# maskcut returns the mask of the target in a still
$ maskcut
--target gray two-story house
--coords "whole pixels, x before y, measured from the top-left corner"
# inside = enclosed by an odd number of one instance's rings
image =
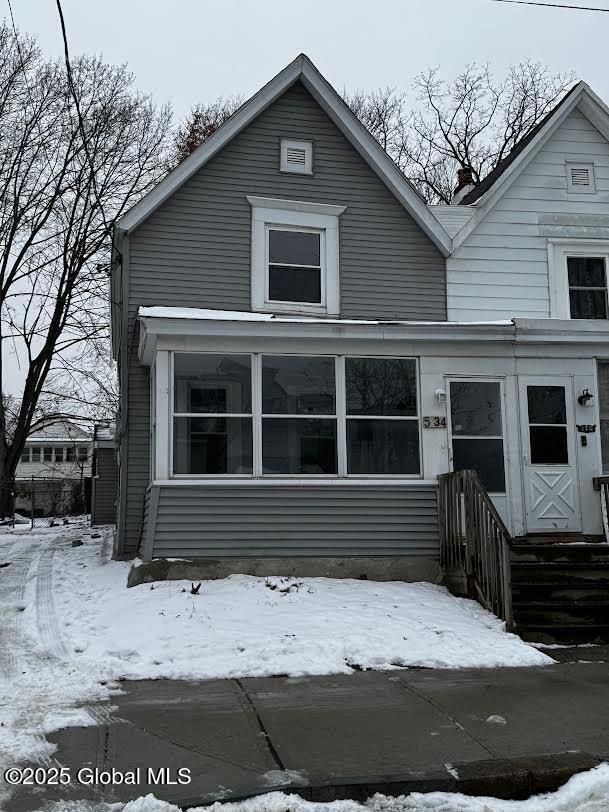
[[[418,194],[310,61],[302,54],[263,88],[119,222],[115,239],[121,258],[113,278],[113,334],[122,390],[118,428],[120,488],[116,552],[120,555],[266,559],[307,557],[343,560],[345,556],[398,556],[413,560],[437,557],[436,483],[426,480],[420,438],[420,379],[417,360],[409,345],[395,343],[403,321],[440,322],[446,319],[445,257],[451,241]]]

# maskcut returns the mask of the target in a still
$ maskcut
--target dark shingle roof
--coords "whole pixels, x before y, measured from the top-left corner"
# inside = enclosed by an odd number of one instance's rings
[[[552,115],[560,108],[579,86],[576,83],[543,118],[517,143],[506,157],[500,161],[494,169],[473,189],[459,201],[459,205],[469,205],[474,203],[491,188],[506,170],[543,128]]]

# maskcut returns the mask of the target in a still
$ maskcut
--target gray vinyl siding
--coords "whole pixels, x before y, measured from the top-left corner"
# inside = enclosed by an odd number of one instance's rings
[[[340,224],[341,316],[350,318],[443,320],[446,316],[445,264],[440,252],[302,86],[298,83],[242,132],[156,211],[131,237],[130,268],[131,297],[134,304],[187,306],[250,310],[250,261],[251,211],[245,194],[346,205]],[[281,136],[314,141],[314,174],[310,176],[279,172],[279,152]]]
[[[149,481],[149,371],[137,362],[137,307],[159,305],[250,310],[250,276],[251,210],[245,194],[346,205],[340,224],[340,311],[344,318],[444,320],[446,316],[445,261],[436,247],[325,114],[300,83],[296,84],[236,137],[129,236],[128,277],[128,381],[122,381],[128,390],[126,506],[124,542],[126,554],[135,554],[140,536],[144,493]],[[314,140],[314,175],[308,176],[279,172],[280,137]]]
[[[190,558],[311,556],[316,557],[347,556],[385,556],[438,558],[439,549],[436,489],[434,485],[378,486],[371,483],[366,486],[225,486],[161,486],[154,540],[153,557],[179,557]]]
[[[96,525],[116,523],[118,481],[118,470],[115,450],[111,448],[97,448],[96,453],[96,476],[93,480],[92,509],[91,524]]]

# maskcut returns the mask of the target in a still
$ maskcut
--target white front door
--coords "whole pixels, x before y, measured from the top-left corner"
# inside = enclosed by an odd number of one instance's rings
[[[522,466],[526,514],[525,523],[527,532],[580,531],[582,526],[579,497],[575,434],[572,378],[548,376],[544,377],[519,377],[521,430],[523,459]]]

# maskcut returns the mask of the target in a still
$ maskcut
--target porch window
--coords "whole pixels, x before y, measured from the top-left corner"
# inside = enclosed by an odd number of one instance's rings
[[[55,462],[63,462],[64,460],[64,448],[62,447],[55,447]]]
[[[411,359],[365,358],[345,358],[346,403],[347,471],[352,474],[415,474],[420,472],[419,449],[419,426],[417,414],[417,396],[416,363]]]
[[[567,260],[570,307],[570,314],[572,319],[608,319],[608,314],[607,286],[605,258],[601,257],[569,256]]]
[[[83,446],[79,447],[78,448],[78,461],[83,462],[87,460],[88,458],[88,448]]]
[[[66,448],[66,462],[74,462],[75,460],[75,450],[73,446],[70,446]]]
[[[41,456],[41,448],[39,447],[32,447],[32,461],[35,462],[40,462]]]
[[[174,360],[173,472],[179,474],[252,474],[252,387],[251,357],[247,355],[175,354]]]
[[[492,493],[505,493],[505,472],[503,435],[501,409],[501,387],[499,381],[450,381],[450,406],[453,464],[453,470],[473,469],[477,472],[485,488]]]
[[[28,446],[22,450],[20,461],[23,463],[29,463],[30,461],[30,454],[31,450]]]
[[[417,364],[414,359],[259,354],[243,355],[173,353],[172,474],[177,475],[210,475],[344,477],[349,475],[418,476],[422,470],[420,465]]]
[[[53,448],[51,447],[44,447],[43,453],[44,461],[45,462],[52,462],[53,460]]]
[[[331,357],[273,356],[262,356],[262,474],[302,474],[337,475],[337,453],[335,359]]]

